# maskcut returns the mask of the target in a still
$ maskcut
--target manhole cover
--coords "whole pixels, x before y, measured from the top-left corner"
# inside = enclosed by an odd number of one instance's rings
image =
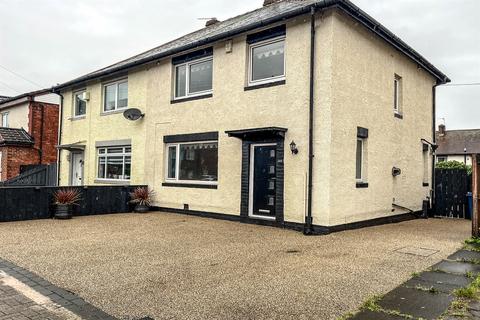
[[[409,247],[404,247],[399,249],[393,250],[396,252],[411,255],[419,256],[424,257],[428,257],[434,254],[439,252],[439,250],[418,247],[408,246]]]

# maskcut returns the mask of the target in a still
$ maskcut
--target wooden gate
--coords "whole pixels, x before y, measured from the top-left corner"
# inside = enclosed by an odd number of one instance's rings
[[[466,170],[460,169],[435,169],[435,215],[437,216],[455,218],[467,218],[468,203],[467,202],[467,192],[469,192],[471,183],[471,179],[468,175]]]

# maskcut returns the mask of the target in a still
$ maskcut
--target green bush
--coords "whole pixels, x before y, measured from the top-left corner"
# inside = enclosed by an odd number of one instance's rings
[[[465,165],[464,163],[456,161],[443,161],[445,162],[440,162],[436,164],[436,168],[443,169],[461,169],[466,170],[469,175],[473,174],[472,173],[472,169],[471,165]]]

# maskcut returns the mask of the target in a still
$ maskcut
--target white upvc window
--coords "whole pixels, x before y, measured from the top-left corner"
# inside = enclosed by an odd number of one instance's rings
[[[213,58],[211,55],[210,57],[198,59],[180,64],[174,66],[174,99],[179,99],[198,96],[207,95],[212,93],[213,67]]]
[[[356,181],[359,182],[364,182],[364,139],[362,138],[357,138],[356,151]]]
[[[395,113],[400,114],[401,114],[402,110],[401,111],[402,103],[402,79],[399,75],[395,75],[394,80],[394,99],[393,108]]]
[[[131,177],[131,146],[115,146],[113,147],[103,147],[97,148],[97,180],[110,180],[129,181]]]
[[[114,112],[114,111],[127,108],[128,104],[128,80],[126,79],[113,82],[104,85],[103,88],[104,101],[103,108],[103,112]]]
[[[86,92],[85,90],[81,90],[74,93],[74,112],[73,116],[74,118],[78,117],[82,117],[85,116],[86,112],[87,102],[85,96],[86,98]]]
[[[2,127],[8,128],[9,126],[9,112],[4,112],[6,113],[1,113],[1,121]]]
[[[285,79],[285,36],[275,38],[255,43],[249,45],[249,56],[248,79],[248,85],[254,85],[273,82],[280,81]]]
[[[216,185],[218,180],[218,141],[206,141],[202,142],[196,142],[174,143],[166,144],[165,178],[166,182],[205,184]]]

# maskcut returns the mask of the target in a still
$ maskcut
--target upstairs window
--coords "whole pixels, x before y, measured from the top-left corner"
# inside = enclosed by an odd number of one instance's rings
[[[121,80],[116,82],[115,82],[104,85],[104,107],[103,112],[110,112],[122,109],[127,108],[128,104],[128,80]]]
[[[80,117],[85,115],[86,113],[86,107],[87,103],[86,98],[86,91],[81,91],[74,93],[74,117]]]
[[[247,36],[247,42],[249,45],[249,59],[248,82],[249,85],[253,85],[278,81],[285,79],[285,40],[286,30],[285,25],[280,26]]]
[[[203,50],[197,51],[189,54],[174,58],[172,61],[174,65],[174,98],[177,99],[212,94],[213,66],[213,60],[212,56],[213,52],[213,48],[208,48]]]
[[[98,148],[98,171],[97,178],[100,180],[130,180],[131,174],[131,146],[124,146],[122,147],[110,147]]]
[[[394,113],[397,114],[401,114],[402,112],[402,93],[403,89],[402,80],[401,76],[395,75],[394,80],[394,98],[393,105]]]
[[[8,122],[9,113],[7,112],[5,113],[1,113],[1,123],[2,127],[8,128],[9,126],[9,120]]]

